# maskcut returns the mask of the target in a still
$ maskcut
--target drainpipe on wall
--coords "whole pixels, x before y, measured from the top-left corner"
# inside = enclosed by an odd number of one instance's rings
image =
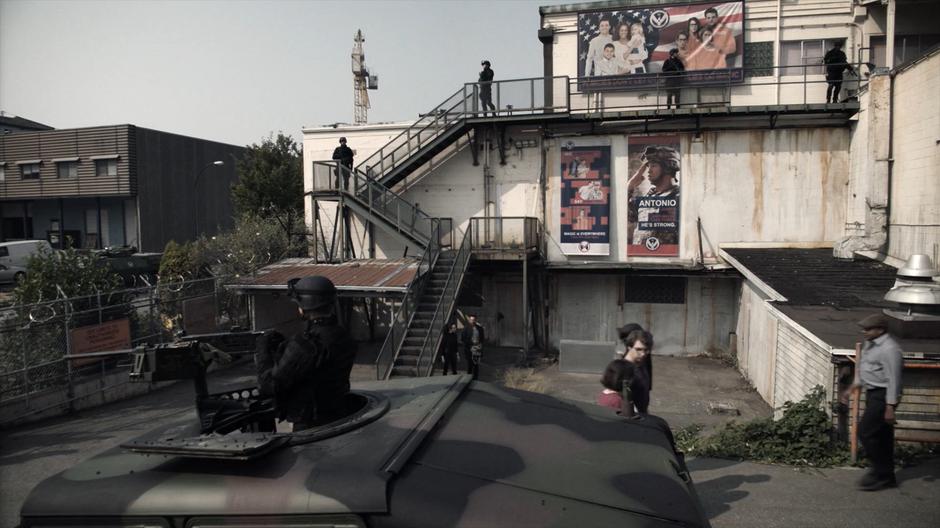
[[[776,34],[774,44],[774,53],[775,61],[779,60],[780,55],[781,35],[782,9],[782,0],[777,0],[776,25]],[[775,104],[780,104],[780,68],[774,68],[775,96]]]
[[[538,29],[538,38],[543,45],[544,97],[544,106],[554,107],[553,88],[553,52],[554,30],[552,27]],[[546,112],[554,112],[550,107]]]
[[[886,31],[886,66],[889,70],[893,69],[894,65],[895,49],[894,51],[895,35],[896,5],[895,0],[888,0],[887,10]]]
[[[865,234],[861,236],[854,235],[842,238],[834,244],[833,257],[852,260],[856,251],[874,251],[886,254],[888,237],[888,209],[890,201],[891,164],[893,136],[892,129],[893,77],[890,72],[882,71],[874,74],[869,81],[868,128],[866,152],[870,159],[871,170],[865,196],[866,209],[865,218]]]

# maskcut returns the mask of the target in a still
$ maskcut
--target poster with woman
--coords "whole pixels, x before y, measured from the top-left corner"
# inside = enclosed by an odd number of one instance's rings
[[[627,256],[675,257],[679,256],[681,162],[679,140],[678,136],[631,136],[628,141],[628,177],[626,185],[629,198],[627,234],[628,241]]]
[[[569,144],[561,150],[561,172],[560,245],[565,255],[609,255],[609,246],[610,146],[576,146]]]
[[[637,89],[656,86],[671,49],[676,48],[685,70],[682,78],[688,83],[702,84],[743,80],[744,48],[744,0],[725,2],[684,3],[584,12],[578,13],[578,66],[579,88],[584,91]]]

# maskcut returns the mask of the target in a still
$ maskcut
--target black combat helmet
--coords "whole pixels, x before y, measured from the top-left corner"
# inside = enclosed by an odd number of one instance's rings
[[[332,307],[335,300],[337,291],[335,285],[328,278],[321,276],[309,276],[302,278],[295,278],[288,281],[288,295],[299,305],[302,310],[307,311],[319,310],[328,307]]]

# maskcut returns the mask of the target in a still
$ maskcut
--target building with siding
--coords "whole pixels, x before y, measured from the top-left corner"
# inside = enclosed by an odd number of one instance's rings
[[[59,248],[70,238],[74,247],[95,248],[124,245],[137,247],[142,251],[162,251],[167,242],[192,240],[197,232],[210,235],[232,225],[231,185],[236,181],[235,163],[243,154],[243,147],[127,125],[55,130],[23,131],[0,136],[0,236],[4,241],[36,238],[49,240]],[[213,165],[213,161],[223,161],[223,166]]]

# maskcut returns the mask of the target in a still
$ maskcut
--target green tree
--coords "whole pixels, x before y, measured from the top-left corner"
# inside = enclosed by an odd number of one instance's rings
[[[113,293],[121,288],[123,282],[105,263],[93,255],[70,248],[60,252],[42,251],[28,260],[26,277],[13,290],[15,320],[7,321],[8,327],[0,338],[0,369],[19,368],[59,359],[67,352],[65,335],[68,328],[73,328],[119,317],[130,317],[133,323],[133,313],[129,314],[125,296]],[[50,369],[64,369],[64,364],[50,365]],[[52,375],[48,383],[58,383]],[[17,329],[9,332],[10,327]]]
[[[248,146],[245,154],[238,162],[236,168],[240,179],[232,189],[232,199],[236,210],[242,218],[247,215],[264,219],[275,219],[289,241],[293,239],[299,234],[297,230],[298,220],[303,218],[303,180],[301,151],[291,136],[278,133],[277,137],[269,136],[260,143]]]

